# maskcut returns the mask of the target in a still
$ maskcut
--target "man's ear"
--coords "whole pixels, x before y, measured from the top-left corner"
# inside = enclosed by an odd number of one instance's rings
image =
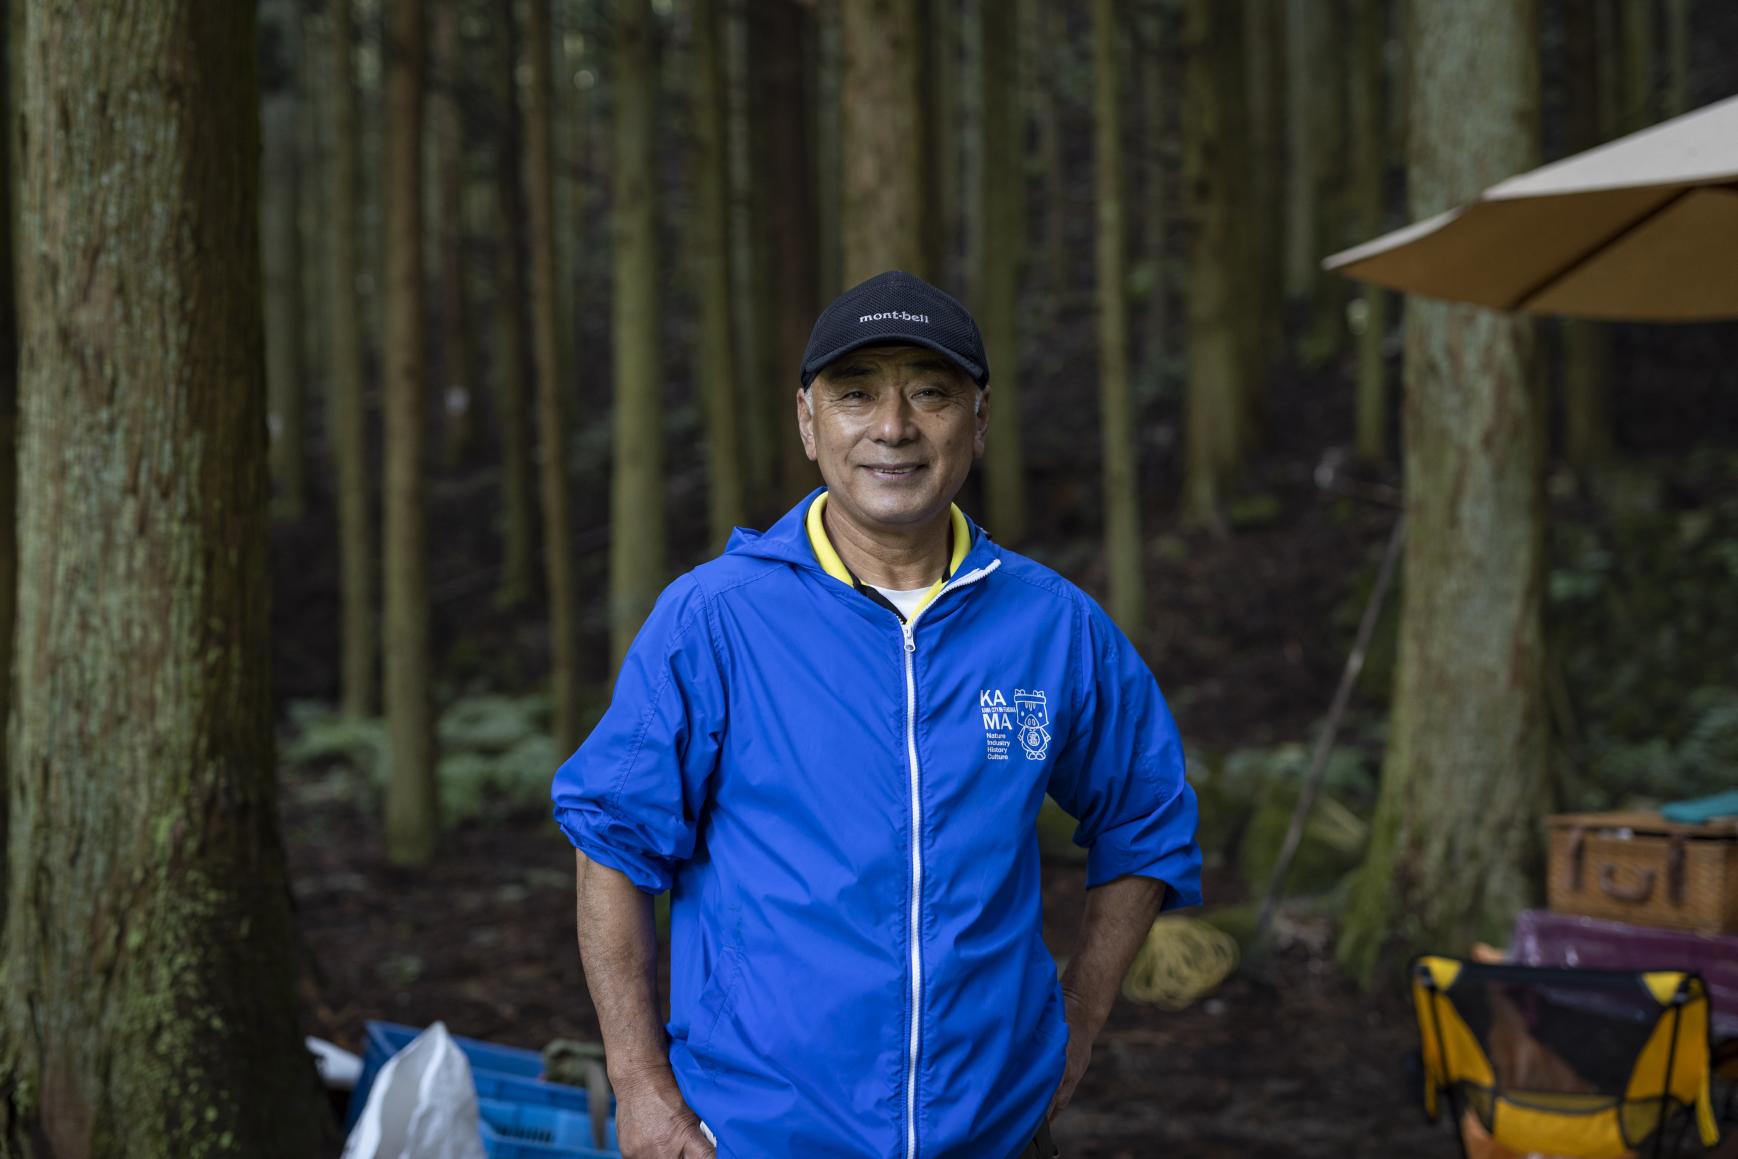
[[[810,390],[806,388],[799,388],[796,393],[796,408],[799,431],[806,457],[811,461],[817,461],[817,453],[813,426],[814,420],[812,400]]]
[[[990,386],[979,387],[974,412],[974,440],[973,444],[974,458],[980,458],[985,454],[987,429],[989,424],[990,406]]]

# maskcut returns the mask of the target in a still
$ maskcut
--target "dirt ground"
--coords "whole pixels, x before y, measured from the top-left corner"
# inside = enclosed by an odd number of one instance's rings
[[[1264,977],[1236,976],[1215,997],[1179,1015],[1120,1001],[1095,1050],[1092,1067],[1053,1133],[1068,1159],[1128,1159],[1161,1156],[1313,1157],[1451,1155],[1451,1140],[1423,1122],[1406,1065],[1413,1033],[1398,991],[1362,998],[1342,980],[1321,947],[1304,939],[1286,949]],[[574,936],[570,847],[546,816],[521,815],[453,832],[439,863],[427,874],[407,875],[387,866],[374,827],[346,807],[286,805],[286,832],[302,934],[317,974],[309,1016],[312,1032],[359,1051],[363,1020],[381,1018],[420,1026],[442,1018],[455,1033],[533,1049],[556,1037],[595,1037],[598,1026],[583,983]],[[1046,866],[1046,936],[1056,954],[1067,955],[1077,933],[1084,874],[1078,866]]]

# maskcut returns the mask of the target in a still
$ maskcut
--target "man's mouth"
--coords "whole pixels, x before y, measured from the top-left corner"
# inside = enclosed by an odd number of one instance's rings
[[[864,468],[878,477],[892,479],[907,477],[923,469],[924,464],[907,464],[903,465],[893,464],[880,465],[870,464]]]

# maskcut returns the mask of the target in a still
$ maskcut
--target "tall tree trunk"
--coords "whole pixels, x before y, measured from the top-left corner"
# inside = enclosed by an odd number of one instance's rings
[[[1608,404],[1612,353],[1611,331],[1606,323],[1582,319],[1566,319],[1561,322],[1563,403],[1565,424],[1563,450],[1565,458],[1578,472],[1594,472],[1611,463],[1614,443]],[[1616,134],[1617,125],[1601,118],[1601,86],[1615,86],[1621,78],[1602,73],[1598,23],[1589,12],[1565,13],[1567,108],[1565,118],[1565,154],[1575,154],[1597,146]]]
[[[663,417],[658,358],[657,261],[652,153],[656,70],[653,58],[653,19],[648,0],[615,0],[615,156],[614,457],[611,514],[610,603],[613,667],[617,669],[666,578]]]
[[[1095,198],[1097,203],[1096,268],[1098,295],[1098,329],[1106,557],[1109,576],[1110,612],[1126,634],[1138,638],[1144,601],[1143,556],[1139,512],[1139,479],[1136,445],[1137,418],[1128,373],[1120,118],[1121,99],[1117,61],[1120,38],[1116,0],[1094,0],[1092,8],[1094,99]]]
[[[259,227],[260,149],[254,5],[165,0],[138,3],[62,0],[31,5],[22,52],[22,166],[18,297],[21,346],[18,540],[17,699],[12,711],[11,846],[0,994],[0,1152],[14,1157],[220,1155],[305,1158],[320,1148],[323,1099],[296,1023],[291,903],[277,818],[268,614],[268,483]]]
[[[577,581],[573,570],[566,461],[565,377],[562,366],[557,311],[552,125],[553,105],[550,42],[550,0],[529,0],[526,44],[530,81],[526,104],[527,200],[529,209],[531,294],[546,586],[548,595],[554,737],[560,752],[572,752],[579,744]],[[618,202],[618,213],[629,211]]]
[[[1253,394],[1264,394],[1263,386],[1284,349],[1286,309],[1284,260],[1285,222],[1285,138],[1287,102],[1285,84],[1285,10],[1283,0],[1249,0],[1245,13],[1246,79],[1249,134],[1251,277],[1255,367],[1259,377],[1249,385]]]
[[[1286,114],[1287,118],[1285,204],[1285,291],[1288,302],[1296,303],[1307,299],[1318,275],[1315,224],[1319,216],[1317,169],[1324,163],[1317,138],[1317,117],[1312,114],[1313,88],[1320,88],[1322,63],[1314,59],[1321,46],[1311,0],[1287,0],[1284,26],[1286,61]]]
[[[1244,98],[1243,52],[1237,7],[1212,0],[1190,0],[1185,9],[1185,51],[1184,184],[1190,221],[1185,466],[1182,513],[1187,522],[1224,533],[1223,507],[1246,440],[1241,429],[1247,421],[1248,382],[1256,367],[1250,353],[1255,324],[1245,308],[1244,290],[1250,279],[1251,242],[1242,228],[1246,178],[1241,168],[1248,155],[1239,147],[1247,131],[1237,108]]]
[[[917,0],[921,30],[916,47],[919,54],[919,116],[927,148],[926,171],[929,186],[924,190],[920,220],[924,235],[925,264],[932,277],[952,287],[959,286],[958,241],[962,181],[961,156],[962,142],[961,57],[959,0]]]
[[[1287,75],[1291,124],[1287,286],[1304,323],[1297,344],[1299,360],[1307,370],[1320,370],[1338,357],[1344,343],[1345,279],[1325,276],[1318,263],[1343,241],[1341,176],[1345,170],[1344,20],[1340,0],[1290,0],[1287,11]]]
[[[695,0],[693,7],[694,38],[693,129],[695,201],[691,259],[699,321],[696,370],[703,400],[709,473],[709,516],[712,546],[720,551],[736,523],[747,511],[738,416],[743,401],[738,392],[737,363],[731,305],[723,27],[721,0]]]
[[[270,450],[275,515],[285,519],[299,519],[306,512],[308,487],[304,414],[303,365],[302,256],[299,225],[302,164],[298,146],[298,107],[296,73],[300,63],[300,9],[296,0],[270,0],[261,7],[261,85],[265,96],[261,118],[263,144],[262,228],[264,251]]]
[[[1044,183],[1043,201],[1042,258],[1048,321],[1053,324],[1063,308],[1070,284],[1067,254],[1067,222],[1072,214],[1066,198],[1062,139],[1065,99],[1062,77],[1069,64],[1067,7],[1051,0],[1040,0],[1034,22],[1041,41],[1035,52],[1043,63],[1044,81],[1033,91],[1036,162]]]
[[[846,0],[842,2],[845,100],[841,115],[843,254],[844,281],[852,286],[887,269],[901,269],[921,277],[931,277],[925,243],[927,137],[920,102],[921,26],[917,0]]]
[[[385,233],[384,439],[385,455],[384,681],[390,767],[385,800],[386,842],[389,859],[402,865],[425,865],[432,859],[438,836],[438,800],[429,675],[431,659],[426,543],[425,424],[426,400],[423,311],[424,274],[421,147],[424,127],[425,30],[423,0],[386,0],[384,202],[392,207]]]
[[[1354,889],[1340,944],[1341,957],[1366,980],[1396,947],[1460,946],[1503,936],[1517,911],[1535,897],[1536,827],[1545,797],[1546,728],[1542,700],[1542,408],[1529,372],[1533,323],[1469,306],[1419,299],[1409,304],[1406,333],[1404,603],[1391,725],[1371,843]],[[1538,162],[1539,99],[1537,13],[1533,0],[1460,0],[1456,4],[1415,3],[1411,13],[1416,41],[1431,48],[1414,59],[1409,187],[1412,217],[1422,219],[1469,200],[1504,176],[1527,170]]]
[[[472,438],[474,403],[471,338],[464,245],[463,201],[466,141],[460,107],[465,69],[459,43],[459,0],[434,0],[432,58],[437,82],[433,94],[430,125],[435,157],[438,310],[442,429],[442,462],[451,470],[462,462]]]
[[[512,13],[503,10],[498,21],[494,81],[496,107],[494,208],[499,244],[496,248],[493,381],[501,446],[503,570],[495,601],[499,608],[514,608],[530,601],[536,588],[535,569],[536,518],[527,389],[534,372],[527,350],[528,331],[525,218],[522,166],[522,129],[516,78],[518,47]]]
[[[18,171],[16,135],[23,18],[23,5],[13,4],[0,9],[0,722],[8,719],[12,705],[13,645],[17,603],[17,429],[18,343],[15,256],[13,242],[16,226],[13,184]],[[7,891],[8,756],[5,743],[0,743],[0,931],[4,931]]]
[[[768,243],[770,354],[765,380],[754,386],[754,396],[770,407],[769,423],[780,463],[778,507],[786,507],[811,488],[815,472],[795,435],[792,398],[799,381],[798,370],[814,318],[820,309],[815,245],[815,190],[803,177],[813,171],[805,73],[812,54],[813,22],[808,5],[797,0],[774,0],[764,6],[766,175],[764,182]]]
[[[1137,130],[1140,196],[1136,203],[1141,239],[1141,262],[1146,276],[1135,280],[1145,285],[1144,311],[1136,324],[1145,377],[1163,383],[1171,341],[1169,308],[1169,221],[1171,213],[1166,186],[1166,152],[1171,138],[1166,125],[1166,96],[1172,80],[1169,70],[1160,66],[1160,51],[1165,35],[1165,12],[1155,6],[1136,13],[1139,30],[1131,45],[1131,78],[1138,94]]]
[[[373,537],[364,381],[364,359],[358,289],[359,207],[359,163],[358,98],[353,43],[355,33],[351,0],[333,0],[330,23],[331,49],[330,108],[332,139],[331,187],[328,229],[332,283],[329,289],[330,327],[333,364],[328,414],[336,472],[342,588],[341,641],[343,710],[352,717],[368,716],[376,709],[376,628],[373,599],[376,544]]]
[[[841,98],[840,75],[842,67],[841,0],[816,0],[817,43],[815,77],[815,148],[817,183],[817,272],[819,297],[828,302],[843,289],[841,266]]]
[[[1359,237],[1376,237],[1384,224],[1387,129],[1384,100],[1384,50],[1387,38],[1387,0],[1354,0],[1352,16],[1350,95],[1354,209]],[[1387,461],[1387,434],[1389,421],[1388,382],[1384,353],[1389,314],[1389,294],[1379,286],[1365,284],[1358,290],[1363,306],[1357,337],[1356,456],[1366,464],[1381,465]]]
[[[1623,132],[1633,132],[1648,127],[1658,119],[1658,93],[1657,89],[1658,43],[1656,19],[1656,0],[1620,0],[1622,28],[1621,51],[1625,69],[1622,84],[1624,115]]]
[[[762,53],[754,46],[763,8],[749,0],[727,0],[726,29],[726,85],[728,92],[727,150],[730,174],[730,270],[738,380],[742,385],[741,424],[745,459],[745,492],[750,511],[767,515],[772,511],[779,454],[778,431],[786,429],[782,423],[775,427],[772,404],[765,395],[774,391],[768,380],[765,219],[763,198],[764,160],[760,148],[764,135],[759,116],[762,98],[757,69]]]
[[[1019,25],[1000,5],[980,4],[983,162],[977,215],[982,229],[977,280],[980,321],[992,375],[994,432],[988,443],[985,465],[985,496],[989,523],[999,542],[1016,547],[1027,535],[1027,504],[1020,396],[1020,326],[1017,300],[1026,229],[1020,214],[1019,186],[1024,179],[1024,139],[1019,92],[1015,84]]]

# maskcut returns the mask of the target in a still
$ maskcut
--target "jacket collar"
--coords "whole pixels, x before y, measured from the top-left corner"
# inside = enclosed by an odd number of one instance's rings
[[[726,547],[726,553],[779,560],[826,575],[834,575],[817,554],[808,530],[809,509],[827,488],[820,487],[811,492],[787,512],[764,533],[740,527],[735,529]],[[949,578],[984,566],[1000,552],[987,534],[956,506],[953,510],[956,530],[963,524],[967,532],[967,548],[962,559],[957,547],[950,565]],[[839,563],[843,576],[833,576],[849,586],[854,586],[849,572]]]

